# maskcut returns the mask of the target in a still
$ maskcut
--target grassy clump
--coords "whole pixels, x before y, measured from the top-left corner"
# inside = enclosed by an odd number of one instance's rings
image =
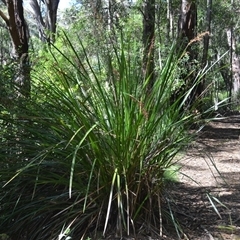
[[[174,49],[169,55],[162,70],[156,80],[151,92],[147,91],[148,79],[143,79],[137,55],[124,45],[108,54],[108,61],[103,62],[97,57],[89,59],[85,49],[80,50],[82,58],[66,37],[65,41],[68,51],[67,55],[56,48],[51,69],[43,69],[33,74],[33,92],[32,99],[23,104],[18,112],[12,113],[9,109],[7,114],[1,114],[1,122],[11,124],[11,135],[5,127],[5,137],[1,138],[2,148],[9,151],[1,151],[1,198],[0,232],[4,232],[15,239],[55,239],[68,236],[74,238],[88,236],[95,237],[113,233],[120,237],[125,234],[136,233],[139,226],[146,226],[146,232],[150,232],[152,228],[157,227],[162,235],[162,203],[164,199],[165,180],[172,170],[171,166],[176,164],[175,156],[188,144],[191,138],[187,132],[194,119],[190,111],[183,111],[183,104],[189,93],[174,102],[170,102],[178,61],[174,56]],[[57,61],[60,54],[62,61]]]

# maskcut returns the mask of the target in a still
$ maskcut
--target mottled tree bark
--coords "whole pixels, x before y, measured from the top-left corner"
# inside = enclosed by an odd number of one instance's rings
[[[179,38],[183,39],[186,38],[187,38],[188,42],[189,42],[196,37],[197,16],[197,10],[196,5],[193,1],[187,0],[182,0],[181,9],[179,20],[179,24],[178,28],[179,32]]]
[[[38,0],[30,0],[30,4],[33,10],[38,26],[39,31],[40,39],[49,43],[54,42],[55,42],[56,27],[57,17],[57,13],[59,2],[61,0],[41,0],[39,3]],[[42,18],[44,18],[41,11],[41,4],[44,4],[45,8],[45,20]]]
[[[172,0],[167,0],[167,33],[166,31],[167,36],[165,37],[167,37],[167,41],[169,41],[174,38],[174,27],[173,18],[174,20],[172,5]]]
[[[205,68],[208,62],[208,55],[209,47],[210,37],[211,29],[212,11],[212,0],[207,0],[207,4],[206,25],[206,33],[203,38],[203,49],[202,64],[202,68]],[[199,93],[200,95],[202,91],[203,93],[205,82],[205,78],[204,76],[202,80],[199,84]]]
[[[236,51],[236,40],[234,34],[233,29],[228,29],[226,30],[228,43],[230,50],[230,55],[231,55],[230,59],[230,63],[232,75],[231,78],[232,76],[230,87],[230,95],[233,101],[236,101],[239,93],[240,93],[240,58]]]
[[[203,39],[204,48],[203,49],[202,66],[205,67],[207,63],[208,59],[208,53],[210,37],[211,27],[212,11],[212,0],[207,0],[207,7],[206,24],[206,33]]]
[[[195,65],[194,61],[197,59],[197,52],[194,48],[194,39],[196,38],[197,30],[197,7],[194,1],[188,0],[182,0],[180,16],[179,17],[178,28],[179,50],[182,51],[186,48],[186,54],[188,54],[188,61],[185,65],[186,70],[184,75],[182,77],[185,81],[185,91],[187,91],[195,85],[195,88],[192,90],[188,100],[188,106],[190,107],[197,98],[201,93],[201,83],[196,83],[195,80],[196,80],[194,71]]]
[[[12,43],[13,48],[12,52],[12,56],[15,60],[17,62],[18,70],[16,74],[17,75],[15,79],[16,87],[16,93],[17,97],[30,97],[30,68],[29,64],[28,45],[28,41],[29,37],[28,32],[28,28],[25,21],[24,16],[23,4],[22,0],[6,0],[5,2],[7,7],[8,13],[8,17],[2,12],[0,10],[0,15],[5,22],[9,31]]]

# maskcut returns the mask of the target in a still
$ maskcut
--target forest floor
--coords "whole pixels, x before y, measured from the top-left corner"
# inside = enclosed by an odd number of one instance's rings
[[[178,199],[174,204],[173,211],[186,235],[182,239],[199,240],[240,240],[240,114],[235,114],[210,123],[202,130],[199,137],[187,151],[187,155],[180,162],[181,167],[180,172],[179,181],[173,191],[173,199]],[[215,211],[213,205],[217,206]]]

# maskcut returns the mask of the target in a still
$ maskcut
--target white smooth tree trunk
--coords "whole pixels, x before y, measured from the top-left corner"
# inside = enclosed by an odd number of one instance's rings
[[[227,29],[226,31],[228,43],[230,49],[230,53],[231,55],[230,60],[232,75],[232,83],[231,90],[232,100],[236,100],[237,97],[240,91],[240,58],[236,51],[236,39],[234,35],[233,29]]]
[[[172,0],[167,0],[167,18],[168,22],[167,27],[167,37],[169,41],[171,39],[169,38],[174,38],[174,28],[173,19],[174,19],[173,15],[172,4]]]

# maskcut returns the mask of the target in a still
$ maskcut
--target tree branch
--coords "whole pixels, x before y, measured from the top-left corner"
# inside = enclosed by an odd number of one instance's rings
[[[5,21],[8,26],[9,24],[9,20],[7,16],[0,10],[0,14],[1,18]]]

